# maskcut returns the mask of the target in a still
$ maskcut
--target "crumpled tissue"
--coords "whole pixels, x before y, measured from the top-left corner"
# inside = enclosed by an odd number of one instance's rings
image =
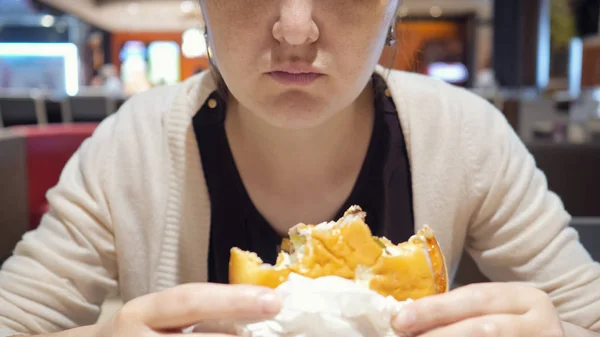
[[[391,327],[391,320],[407,302],[400,302],[391,297],[385,297],[350,280],[332,276],[312,279],[295,274],[290,274],[286,282],[279,286],[275,291],[282,297],[283,303],[281,312],[273,319],[257,322],[239,322],[235,324],[238,335],[244,337],[312,337],[333,336],[356,337],[393,337],[398,336]]]

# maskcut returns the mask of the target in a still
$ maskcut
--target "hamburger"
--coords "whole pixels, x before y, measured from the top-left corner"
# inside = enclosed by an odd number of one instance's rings
[[[365,221],[366,215],[359,206],[353,206],[336,222],[330,222],[317,225],[298,224],[289,230],[289,239],[285,239],[275,265],[265,264],[257,254],[232,247],[230,254],[229,278],[230,284],[249,284],[275,288],[286,281],[291,272],[314,279],[326,276],[336,276],[351,280],[384,296],[391,296],[400,301],[420,298],[448,291],[448,279],[445,260],[433,231],[427,226],[420,230],[407,241],[396,245],[384,237],[374,237]]]

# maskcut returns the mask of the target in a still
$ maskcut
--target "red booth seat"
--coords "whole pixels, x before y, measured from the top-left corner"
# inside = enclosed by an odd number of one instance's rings
[[[25,138],[26,164],[27,168],[28,204],[30,219],[30,229],[35,229],[39,224],[42,216],[48,209],[48,204],[45,196],[48,189],[56,185],[66,163],[86,138],[90,137],[98,124],[94,123],[84,124],[53,124],[41,127],[37,126],[18,126],[10,128],[12,132],[20,135]]]

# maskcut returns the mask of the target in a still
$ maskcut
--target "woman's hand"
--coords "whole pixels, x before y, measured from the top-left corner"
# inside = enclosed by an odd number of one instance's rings
[[[564,332],[562,323],[552,303],[547,294],[537,289],[523,285],[511,283],[486,283],[466,286],[444,294],[424,298],[409,304],[392,322],[394,327],[400,334],[422,337],[474,336],[481,337],[564,337]]]
[[[207,284],[182,285],[165,291],[144,296],[127,303],[112,319],[97,328],[94,337],[132,337],[183,336],[183,330],[200,322],[207,322],[232,319],[255,319],[270,318],[278,313],[281,305],[280,300],[271,289],[251,286]],[[205,329],[206,333],[184,334],[188,337],[224,337],[232,331],[210,330]]]

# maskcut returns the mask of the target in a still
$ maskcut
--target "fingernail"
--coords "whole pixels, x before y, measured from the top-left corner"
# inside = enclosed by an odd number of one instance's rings
[[[405,329],[410,327],[411,326],[415,323],[417,318],[416,316],[416,312],[413,310],[406,308],[407,309],[402,309],[400,313],[398,314],[393,323],[395,328],[399,330]]]
[[[278,313],[281,309],[281,301],[278,295],[272,291],[268,291],[261,294],[260,293],[258,298],[259,302],[259,305],[263,313],[269,315],[273,315]]]

